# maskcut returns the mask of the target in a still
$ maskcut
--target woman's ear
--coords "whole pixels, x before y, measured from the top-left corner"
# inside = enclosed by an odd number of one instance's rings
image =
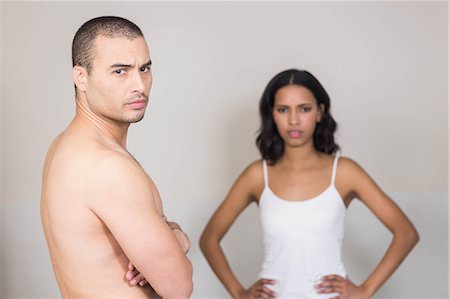
[[[86,90],[86,86],[87,72],[85,68],[80,66],[74,66],[72,71],[72,75],[73,81],[75,85],[79,91],[84,91]]]
[[[319,107],[317,115],[316,122],[319,123],[321,121],[322,117],[322,116],[324,113],[325,108],[324,104],[320,104]]]

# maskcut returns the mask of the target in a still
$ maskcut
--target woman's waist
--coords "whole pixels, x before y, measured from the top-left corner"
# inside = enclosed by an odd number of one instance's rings
[[[341,259],[331,260],[329,259],[325,261],[313,260],[297,260],[293,259],[288,261],[284,260],[265,260],[263,261],[260,273],[269,274],[273,276],[279,277],[292,276],[303,279],[316,279],[317,276],[335,274],[342,276],[346,275],[345,267]]]
[[[259,278],[274,279],[276,283],[269,288],[277,293],[277,298],[284,299],[290,298],[309,299],[323,299],[334,298],[340,294],[335,293],[327,294],[319,294],[315,287],[321,280],[324,275],[336,274],[346,278],[347,274],[343,266],[342,267],[323,269],[315,269],[315,271],[311,273],[308,271],[303,271],[299,269],[283,271],[271,269],[265,269],[263,268],[259,275]]]
[[[266,246],[264,249],[262,268],[262,272],[270,273],[278,276],[283,275],[291,275],[311,278],[311,276],[334,274],[345,275],[345,268],[342,259],[340,246],[324,246],[320,247],[310,246],[273,246],[268,248]]]
[[[342,247],[342,243],[344,239],[344,235],[315,235],[311,234],[307,235],[291,234],[287,235],[277,234],[270,235],[264,233],[263,238],[264,253],[290,252],[295,253],[300,252],[315,252],[319,253],[326,252],[340,252]]]
[[[333,265],[321,266],[314,268],[298,264],[299,268],[294,268],[295,264],[288,264],[292,267],[281,267],[279,264],[275,267],[271,267],[271,265],[267,265],[263,264],[259,276],[262,277],[272,279],[284,279],[289,278],[289,280],[293,280],[299,283],[303,282],[308,283],[318,282],[323,276],[330,275],[338,275],[346,278],[347,273],[345,267],[343,263],[336,263]]]

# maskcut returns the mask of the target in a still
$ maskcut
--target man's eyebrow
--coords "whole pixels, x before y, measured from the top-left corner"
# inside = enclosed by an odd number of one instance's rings
[[[111,65],[110,68],[129,68],[133,66],[129,64],[127,64],[121,63],[118,63]]]
[[[150,59],[149,61],[145,63],[140,67],[150,67],[152,65],[152,61]]]
[[[111,64],[110,68],[130,68],[134,66],[130,64],[128,64],[120,63],[116,63],[112,65]],[[147,67],[151,66],[152,62],[150,59],[149,61],[145,63],[140,67]]]

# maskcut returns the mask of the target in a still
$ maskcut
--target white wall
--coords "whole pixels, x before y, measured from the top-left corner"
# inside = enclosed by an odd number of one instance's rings
[[[197,246],[199,234],[241,170],[259,155],[253,142],[259,122],[257,106],[260,94],[270,78],[278,72],[291,67],[307,69],[317,76],[331,95],[333,113],[339,124],[338,139],[344,154],[357,160],[399,204],[417,225],[422,241],[393,277],[378,294],[378,298],[447,298],[448,294],[448,176],[447,77],[448,21],[447,2],[210,2],[135,2],[131,3],[111,2],[4,2],[3,7],[3,58],[2,118],[4,128],[2,140],[3,150],[3,232],[2,298],[59,297],[39,219],[40,176],[43,157],[51,140],[68,124],[74,113],[73,87],[70,77],[70,47],[73,34],[83,22],[95,16],[110,14],[124,16],[137,23],[147,36],[153,61],[154,85],[146,118],[130,129],[129,148],[159,186],[168,215],[179,222],[191,236],[194,246],[189,254],[194,264],[195,298],[227,298],[226,294],[208,267]],[[369,273],[388,244],[389,234],[362,205],[355,203],[349,209],[344,250],[350,276],[359,282]],[[261,238],[256,206],[251,206],[238,220],[224,241],[224,246],[239,277],[248,285],[256,277],[261,257]]]

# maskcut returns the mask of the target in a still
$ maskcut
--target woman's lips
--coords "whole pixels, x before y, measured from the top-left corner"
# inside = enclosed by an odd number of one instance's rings
[[[298,130],[292,130],[288,131],[288,136],[291,138],[298,138],[302,137],[302,132]]]

